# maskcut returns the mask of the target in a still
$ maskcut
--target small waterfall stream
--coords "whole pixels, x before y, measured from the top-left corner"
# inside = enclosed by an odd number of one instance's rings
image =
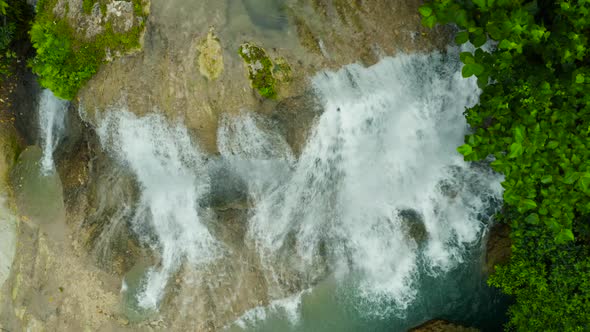
[[[40,136],[42,145],[43,155],[41,162],[41,170],[43,174],[49,174],[54,168],[53,153],[64,134],[64,129],[65,116],[70,102],[57,97],[48,89],[44,89],[41,93],[38,109],[39,119]]]
[[[170,275],[175,273],[185,259],[194,265],[211,261],[216,255],[216,242],[203,224],[203,212],[199,205],[199,201],[209,188],[209,180],[203,167],[203,158],[197,146],[193,145],[186,129],[180,125],[172,126],[167,124],[163,117],[155,114],[140,118],[129,112],[122,110],[110,111],[101,122],[98,132],[102,145],[114,154],[121,163],[128,166],[135,175],[141,191],[140,200],[136,206],[131,225],[143,241],[161,254],[159,266],[151,268],[147,274],[138,297],[138,303],[142,308],[156,309],[162,297]]]

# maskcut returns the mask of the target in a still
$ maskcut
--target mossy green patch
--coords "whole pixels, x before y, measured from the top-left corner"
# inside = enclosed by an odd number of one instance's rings
[[[277,95],[276,88],[275,89],[276,80],[273,74],[274,65],[270,58],[262,48],[250,43],[243,43],[239,49],[239,53],[245,62],[248,68],[249,76],[253,88],[258,91],[262,97],[274,99]]]
[[[86,14],[90,14],[94,5],[94,3],[97,1],[93,0],[83,0],[82,7],[84,13]],[[66,5],[69,5],[69,3],[66,3]]]
[[[135,14],[140,13],[141,23],[134,25],[129,31],[121,33],[115,32],[110,21],[105,24],[103,32],[90,38],[86,38],[85,31],[78,31],[68,23],[67,17],[58,17],[53,10],[58,0],[42,0],[38,2],[35,20],[30,32],[32,42],[37,52],[36,56],[30,62],[33,72],[39,76],[39,81],[42,86],[53,91],[55,95],[61,98],[71,100],[76,94],[80,87],[90,79],[98,70],[101,64],[105,62],[107,51],[118,53],[124,53],[140,47],[140,36],[144,28],[145,19],[142,0],[132,0]],[[107,0],[98,0],[101,10],[101,16],[106,17],[105,11]],[[85,0],[82,7],[85,13],[84,6],[90,6],[90,11],[97,0]]]

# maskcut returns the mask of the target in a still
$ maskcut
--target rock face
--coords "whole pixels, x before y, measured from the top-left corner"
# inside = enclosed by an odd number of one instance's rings
[[[140,115],[155,111],[163,113],[172,120],[180,120],[192,130],[205,151],[216,154],[216,130],[221,114],[232,114],[244,109],[270,115],[280,101],[303,95],[309,87],[308,77],[324,69],[333,69],[355,62],[372,65],[382,56],[412,50],[426,50],[447,44],[443,33],[436,33],[421,27],[418,11],[419,1],[402,2],[386,0],[359,1],[355,0],[247,1],[227,1],[207,0],[203,1],[172,0],[152,3],[147,25],[143,52],[108,64],[83,88],[79,95],[92,123],[101,112],[123,101],[130,111]],[[259,47],[273,63],[272,77],[285,83],[276,86],[276,99],[263,98],[250,78],[251,66],[242,59],[238,49],[246,43]]]
[[[454,324],[450,322],[442,320],[436,319],[437,320],[432,320],[425,323],[417,327],[411,329],[407,332],[479,332],[478,329],[466,327]]]
[[[220,75],[224,68],[222,49],[218,38],[215,36],[213,27],[211,28],[205,39],[198,46],[199,55],[198,60],[199,70],[201,74],[210,80],[216,80]]]
[[[78,34],[88,39],[92,38],[103,33],[107,24],[111,26],[113,30],[118,33],[122,33],[130,31],[132,27],[137,26],[143,23],[143,18],[138,16],[134,9],[134,3],[131,1],[120,1],[116,0],[96,1],[57,0],[54,7],[53,12],[57,17],[66,19],[70,25],[75,28]],[[90,6],[86,5],[90,2]],[[142,4],[142,1],[137,2]],[[146,7],[148,2],[145,2]]]
[[[485,260],[484,273],[489,274],[493,273],[496,265],[501,265],[505,264],[509,261],[511,254],[510,228],[507,224],[497,223],[491,228],[486,247],[486,255]]]

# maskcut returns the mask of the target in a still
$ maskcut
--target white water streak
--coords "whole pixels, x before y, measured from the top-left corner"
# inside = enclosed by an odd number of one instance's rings
[[[470,165],[456,151],[468,129],[463,113],[465,108],[477,102],[479,91],[474,81],[462,79],[459,64],[441,55],[400,55],[394,58],[386,58],[368,69],[358,65],[350,65],[337,72],[322,72],[313,79],[313,84],[324,105],[324,111],[293,170],[284,182],[275,178],[275,186],[252,185],[260,178],[248,177],[250,188],[262,188],[262,192],[250,193],[255,201],[255,210],[250,222],[249,236],[261,252],[277,256],[294,238],[297,253],[302,261],[301,272],[310,271],[325,247],[335,270],[340,265],[348,266],[349,271],[360,275],[359,290],[365,301],[395,303],[398,310],[403,310],[412,302],[418,291],[414,286],[421,262],[433,274],[450,270],[462,261],[465,249],[480,238],[490,213],[490,202],[501,199],[500,177],[484,168]],[[412,210],[424,225],[427,239],[420,243],[411,234],[409,220],[403,214]],[[239,142],[258,135],[258,127],[247,126],[233,140]],[[280,173],[266,171],[266,181]],[[220,138],[229,139],[222,128]],[[248,146],[257,144],[249,141]]]
[[[56,97],[49,89],[45,89],[41,93],[38,109],[40,132],[40,137],[42,145],[43,155],[41,162],[41,171],[46,175],[53,171],[54,167],[53,154],[59,142],[64,135],[65,117],[69,104],[69,102]]]
[[[141,307],[155,309],[159,304],[171,274],[176,272],[185,259],[192,264],[204,264],[216,258],[217,243],[203,223],[203,212],[198,202],[209,189],[209,181],[204,170],[202,155],[198,148],[192,143],[186,128],[179,124],[174,126],[169,125],[163,117],[155,114],[139,117],[124,110],[110,111],[100,120],[99,133],[102,145],[109,150],[134,173],[140,186],[141,195],[132,222],[135,230],[143,240],[161,253],[161,264],[148,272],[143,291],[138,296],[138,302]]]

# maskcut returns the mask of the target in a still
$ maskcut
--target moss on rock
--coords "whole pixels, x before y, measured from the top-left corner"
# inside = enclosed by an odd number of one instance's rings
[[[199,72],[208,79],[212,81],[218,79],[224,68],[224,64],[222,50],[220,42],[214,32],[213,28],[211,28],[206,38],[199,44],[198,49],[200,53],[198,59]]]
[[[277,95],[275,84],[276,84],[276,80],[273,74],[274,65],[270,58],[267,54],[264,49],[253,44],[249,43],[245,43],[240,46],[239,51],[240,56],[242,57],[248,69],[249,76],[252,86],[262,97],[274,99]]]
[[[144,30],[148,3],[141,0],[124,1],[98,0],[94,2],[87,1],[82,3],[71,0],[60,1],[56,0],[40,0],[37,5],[35,21],[31,30],[31,39],[37,51],[36,57],[31,60],[32,71],[37,74],[41,85],[52,90],[56,96],[69,100],[75,96],[79,88],[97,72],[100,65],[110,58],[110,54],[120,55],[141,48],[140,38]],[[92,5],[88,15],[88,6]]]

